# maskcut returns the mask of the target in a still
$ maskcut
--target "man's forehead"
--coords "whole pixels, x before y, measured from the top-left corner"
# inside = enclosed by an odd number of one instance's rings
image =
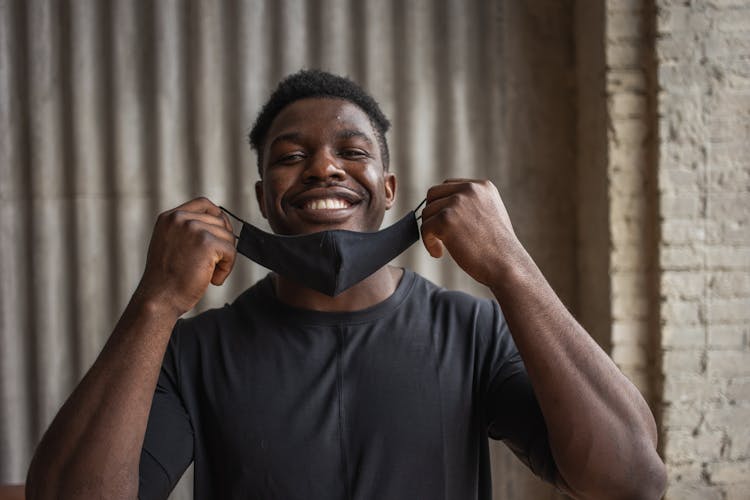
[[[294,102],[285,107],[273,120],[267,138],[272,142],[276,136],[304,131],[316,133],[322,133],[328,130],[332,132],[341,131],[358,131],[367,136],[374,136],[374,130],[367,114],[356,105],[343,99],[325,98],[306,98]]]

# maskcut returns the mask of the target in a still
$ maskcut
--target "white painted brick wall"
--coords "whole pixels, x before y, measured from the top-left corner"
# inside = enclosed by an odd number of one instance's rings
[[[657,0],[656,36],[658,124],[659,142],[658,172],[660,231],[659,248],[662,392],[661,439],[670,479],[668,499],[750,499],[750,238],[750,4],[741,0],[713,0],[701,2]]]

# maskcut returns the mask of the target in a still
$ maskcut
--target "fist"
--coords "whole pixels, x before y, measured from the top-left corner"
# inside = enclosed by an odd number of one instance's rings
[[[192,309],[204,294],[209,284],[221,285],[230,273],[236,256],[235,241],[231,225],[227,217],[219,208],[206,198],[197,198],[169,211],[160,214],[156,222],[149,247],[145,272],[136,293],[142,298],[158,301],[180,315]]]
[[[506,209],[495,186],[488,180],[450,179],[441,184],[428,189],[427,202],[422,212],[422,222],[421,231],[423,243],[430,255],[436,258],[441,257],[445,248],[461,268],[480,283],[490,286],[497,277],[507,259],[520,245],[514,232]]]

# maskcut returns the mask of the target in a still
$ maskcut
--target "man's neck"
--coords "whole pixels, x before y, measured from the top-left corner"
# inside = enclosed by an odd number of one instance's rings
[[[394,293],[404,273],[403,269],[390,266],[384,266],[364,280],[360,282],[336,296],[332,297],[306,287],[277,274],[273,274],[273,282],[277,298],[283,302],[294,307],[304,309],[328,312],[357,311],[373,306],[385,300]]]

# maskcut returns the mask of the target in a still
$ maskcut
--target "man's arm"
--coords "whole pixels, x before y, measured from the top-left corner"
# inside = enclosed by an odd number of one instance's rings
[[[490,182],[456,179],[429,189],[423,214],[422,235],[425,246],[433,257],[441,257],[444,247],[464,271],[491,289],[502,309],[511,332],[526,367],[548,429],[550,445],[560,476],[558,486],[579,498],[660,498],[666,486],[666,474],[664,465],[656,452],[656,425],[648,406],[638,391],[565,308],[513,232],[509,217],[496,188]]]
[[[154,228],[143,278],[104,348],[91,368],[58,413],[37,449],[28,473],[26,492],[29,499],[48,498],[133,498],[137,497],[139,461],[150,408],[164,354],[173,328],[179,316],[191,309],[203,295],[209,283],[220,285],[231,271],[235,256],[234,239],[229,222],[218,207],[201,197],[160,215]]]

